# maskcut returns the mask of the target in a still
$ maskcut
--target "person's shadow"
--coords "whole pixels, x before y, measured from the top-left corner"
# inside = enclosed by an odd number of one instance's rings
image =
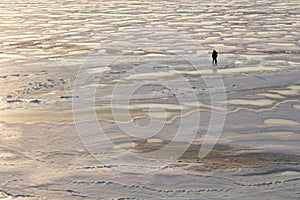
[[[218,71],[218,70],[217,66],[213,66],[212,71],[214,72],[212,73],[217,73]]]

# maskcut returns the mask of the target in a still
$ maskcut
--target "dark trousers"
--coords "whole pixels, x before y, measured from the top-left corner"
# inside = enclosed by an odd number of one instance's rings
[[[213,58],[212,64],[215,65],[217,65],[217,58]]]

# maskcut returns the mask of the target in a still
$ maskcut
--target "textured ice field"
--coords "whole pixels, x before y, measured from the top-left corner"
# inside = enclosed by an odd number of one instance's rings
[[[300,100],[300,67],[299,0],[267,0],[165,1],[115,1],[63,0],[59,1],[31,0],[26,1],[12,0],[1,0],[0,8],[0,199],[241,199],[299,199],[300,195]],[[193,143],[184,154],[162,169],[143,174],[137,174],[119,171],[123,168],[144,171],[156,169],[148,163],[136,163],[129,157],[126,163],[122,162],[102,163],[94,158],[113,158],[117,155],[130,152],[141,154],[156,151],[176,139],[174,150],[186,145],[191,139],[197,113],[201,113]],[[198,158],[202,142],[215,139],[210,135],[205,135],[213,112],[224,113],[223,103],[227,103],[225,121],[223,131],[213,151],[204,158]],[[112,143],[110,148],[99,147],[97,152],[89,153],[80,140],[75,127],[75,122],[86,126],[85,133],[93,143],[99,131],[90,124],[91,116],[96,117],[106,135],[92,144],[104,144],[108,138]],[[153,120],[167,120],[164,129],[158,133],[153,129],[140,129],[127,135],[117,125],[129,127],[133,125],[148,126],[150,110]],[[211,93],[219,94],[222,86],[216,77],[222,77],[227,101],[218,98],[212,106]],[[211,67],[210,54],[212,49],[218,50],[220,54],[218,67]],[[182,115],[187,121],[184,134],[174,139]],[[128,105],[123,101],[128,90],[140,84],[144,85],[132,95]],[[85,82],[75,85],[80,66],[83,77],[87,78]],[[77,113],[73,116],[72,101],[81,103]],[[111,101],[115,98],[122,101],[115,101],[111,110]],[[80,116],[81,121],[74,121],[74,116]],[[130,120],[125,114],[130,109]],[[118,91],[112,94],[117,83]],[[197,72],[192,64],[199,67]],[[167,85],[176,89],[171,90]]]

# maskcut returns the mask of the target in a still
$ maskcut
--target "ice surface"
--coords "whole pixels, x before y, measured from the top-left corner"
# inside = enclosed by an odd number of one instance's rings
[[[299,25],[299,0],[262,0],[170,1],[122,1],[56,0],[52,1],[38,0],[23,1],[3,0],[0,4],[0,135],[0,199],[240,199],[299,199],[300,171],[299,164],[300,120]],[[182,116],[188,120],[185,127],[186,133],[176,138],[174,152],[187,144],[196,130],[196,135],[192,144],[182,156],[163,169],[154,166],[130,164],[131,160],[108,165],[97,161],[97,157],[107,158],[134,153],[142,155],[164,147],[174,138]],[[209,94],[220,92],[221,85],[208,88],[206,80],[216,84],[215,74],[222,75],[226,93],[227,110],[224,128],[216,146],[208,156],[200,159],[198,154],[203,141],[213,141],[215,136],[205,135],[212,113],[224,111],[222,99],[213,106]],[[91,144],[102,144],[99,152],[90,154],[82,144],[76,130],[72,109],[72,101],[78,101],[87,106],[77,109],[83,122],[87,120],[86,137],[90,137]],[[135,124],[146,128],[150,123],[149,116],[156,120],[166,119],[164,130],[156,134],[153,129],[139,128],[140,132],[125,134],[117,124],[130,125]],[[87,92],[82,95],[74,95],[73,88],[79,67],[88,64],[84,73],[90,78],[78,87]],[[126,96],[126,90],[142,83],[146,84],[132,96],[128,105],[124,105],[124,101],[115,102],[113,106],[117,111],[117,120],[111,108],[113,98]],[[105,143],[105,137],[98,141],[92,136],[100,131],[88,126],[92,115],[96,117],[101,127],[112,144]],[[210,54],[212,49],[220,52],[218,67],[211,67]],[[197,71],[185,60],[174,55],[184,55],[191,59],[193,64],[201,68]],[[123,172],[117,169],[133,169],[152,172],[139,174]],[[200,115],[199,125],[195,131],[192,125],[198,111]],[[103,48],[105,41],[118,48]],[[118,83],[120,91],[113,96],[112,91]],[[173,37],[174,30],[186,38]],[[124,32],[131,32],[142,37],[134,37]],[[132,48],[132,40],[141,46]],[[135,138],[139,135],[146,136],[151,133],[148,138]],[[118,56],[124,58],[107,63]],[[96,105],[89,106],[94,99]],[[189,82],[189,88],[182,83]],[[188,37],[192,43],[184,41]],[[189,55],[197,55],[192,60]],[[156,155],[158,162],[161,155]]]

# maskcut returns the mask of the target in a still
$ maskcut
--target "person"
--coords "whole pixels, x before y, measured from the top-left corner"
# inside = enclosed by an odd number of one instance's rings
[[[213,60],[212,61],[213,65],[217,65],[218,52],[215,50],[213,50],[212,54],[212,58]]]

